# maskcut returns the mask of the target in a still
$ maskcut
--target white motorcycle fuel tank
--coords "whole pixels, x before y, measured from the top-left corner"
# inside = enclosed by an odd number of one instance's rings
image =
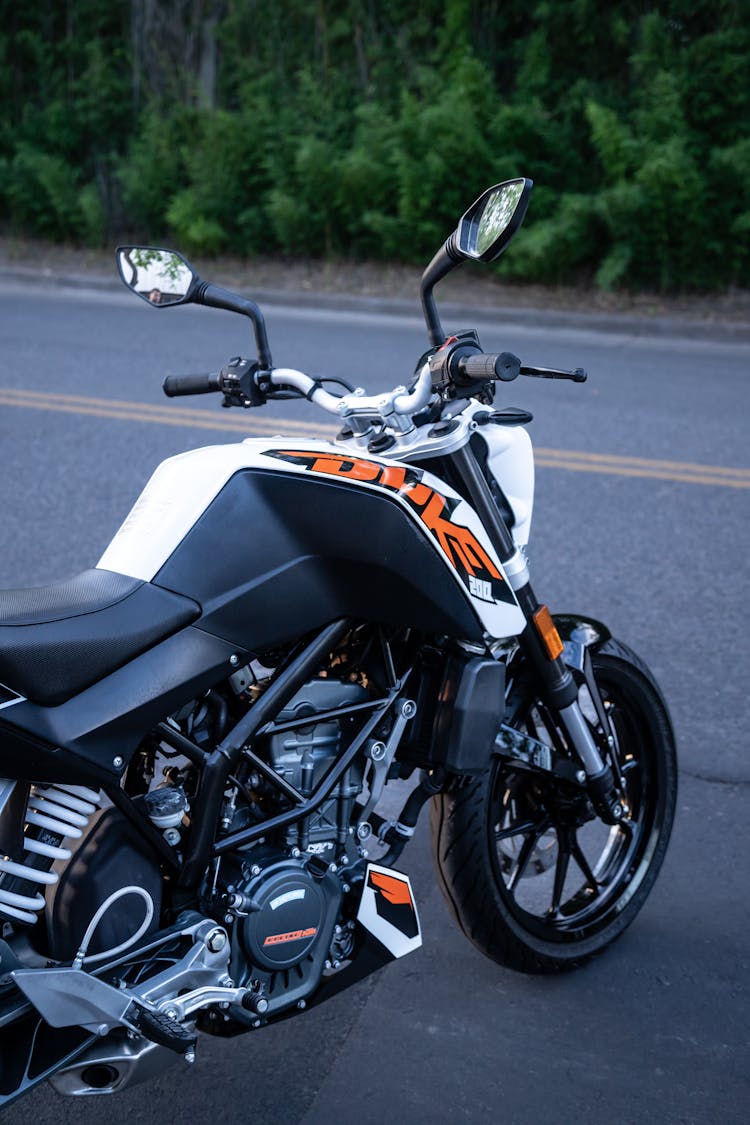
[[[463,612],[477,624],[472,634],[499,638],[516,635],[526,625],[500,562],[476,513],[452,488],[431,473],[402,461],[351,452],[329,442],[252,438],[236,444],[206,447],[171,458],[159,466],[97,566],[187,593],[203,604],[204,618],[234,606],[242,618],[263,610],[264,591],[274,590],[282,607],[304,594],[308,601],[318,593],[323,600],[347,587],[351,606],[330,604],[333,612],[349,612],[373,597],[399,599],[393,615],[401,619],[413,600],[423,602],[420,625],[427,626],[430,605],[456,619],[453,635],[470,635],[458,620]],[[528,436],[515,426],[513,439],[502,433],[490,450],[493,471],[506,472],[516,488],[507,493],[515,515],[519,543],[527,537],[531,503],[528,492],[518,495]],[[311,555],[331,560],[310,579]],[[374,564],[382,581],[369,582]]]

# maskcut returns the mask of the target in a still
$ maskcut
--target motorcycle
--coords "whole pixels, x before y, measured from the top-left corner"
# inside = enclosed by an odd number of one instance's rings
[[[422,944],[418,905],[400,859],[427,804],[437,878],[455,922],[481,952],[503,966],[539,974],[570,969],[598,954],[629,927],[651,891],[670,839],[676,792],[675,744],[667,706],[648,667],[601,623],[580,614],[552,614],[532,591],[527,556],[535,473],[526,411],[494,405],[496,387],[521,377],[585,382],[586,373],[526,366],[512,353],[485,354],[475,330],[445,336],[434,296],[435,284],[463,261],[493,261],[505,250],[523,220],[533,184],[519,179],[492,186],[472,204],[423,274],[420,293],[430,343],[408,384],[374,396],[344,382],[273,365],[263,313],[253,301],[204,281],[180,253],[141,245],[117,248],[118,268],[128,289],[157,309],[193,303],[236,312],[252,321],[256,358],[232,357],[218,373],[166,378],[167,396],[216,393],[225,407],[256,410],[271,401],[302,397],[339,419],[335,441],[257,438],[190,451],[161,463],[96,567],[55,586],[0,592],[0,1104],[8,1104],[45,1079],[65,1095],[111,1094],[156,1075],[173,1061],[193,1062],[199,1033],[235,1037],[311,1007]],[[384,814],[384,791],[406,791],[397,817]]]

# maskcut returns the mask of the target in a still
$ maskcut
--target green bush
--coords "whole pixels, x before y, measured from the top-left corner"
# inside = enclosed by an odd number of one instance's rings
[[[281,249],[288,254],[331,254],[339,242],[337,224],[337,196],[338,184],[336,155],[332,144],[316,136],[300,138],[293,164],[283,182],[271,188],[268,197],[268,213],[272,230]]]
[[[91,181],[78,192],[77,204],[81,217],[81,237],[89,246],[100,246],[105,242],[108,232],[108,221],[99,186],[96,181]]]
[[[550,283],[578,280],[610,287],[677,289],[748,285],[750,208],[750,26],[744,4],[666,0],[657,7],[630,0],[604,6],[592,0],[511,0],[419,0],[406,14],[400,0],[330,0],[314,5],[298,0],[275,4],[113,5],[102,0],[67,0],[66,5],[5,5],[0,38],[0,199],[11,225],[46,237],[101,241],[118,232],[155,240],[171,236],[190,251],[365,256],[424,262],[441,244],[466,206],[488,183],[527,174],[536,184],[524,230],[497,268],[505,276]],[[216,50],[208,51],[208,9],[216,15]]]
[[[44,236],[64,240],[78,237],[84,232],[85,224],[79,201],[79,186],[77,173],[63,158],[23,144],[19,145],[12,159],[6,166],[3,191],[12,221],[18,226],[33,230]]]
[[[136,232],[141,231],[154,237],[163,233],[167,222],[166,216],[172,199],[185,186],[187,177],[184,165],[183,149],[190,138],[193,115],[185,112],[168,113],[154,106],[143,115],[139,128],[131,140],[126,155],[120,160],[119,175],[124,203],[130,221]]]

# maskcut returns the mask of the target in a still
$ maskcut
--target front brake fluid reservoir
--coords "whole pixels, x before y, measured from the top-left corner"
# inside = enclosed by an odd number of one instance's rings
[[[517,544],[524,546],[528,543],[533,505],[534,491],[534,465],[532,444],[528,433],[522,425],[486,425],[481,432],[488,448],[488,467],[507,498],[514,515],[513,537]]]

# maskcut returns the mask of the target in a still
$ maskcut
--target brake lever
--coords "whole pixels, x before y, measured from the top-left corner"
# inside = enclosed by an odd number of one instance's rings
[[[577,368],[571,371],[566,371],[540,367],[526,366],[525,365],[520,367],[520,374],[526,376],[534,378],[567,380],[579,383],[584,383],[588,377],[587,372],[582,368]]]

